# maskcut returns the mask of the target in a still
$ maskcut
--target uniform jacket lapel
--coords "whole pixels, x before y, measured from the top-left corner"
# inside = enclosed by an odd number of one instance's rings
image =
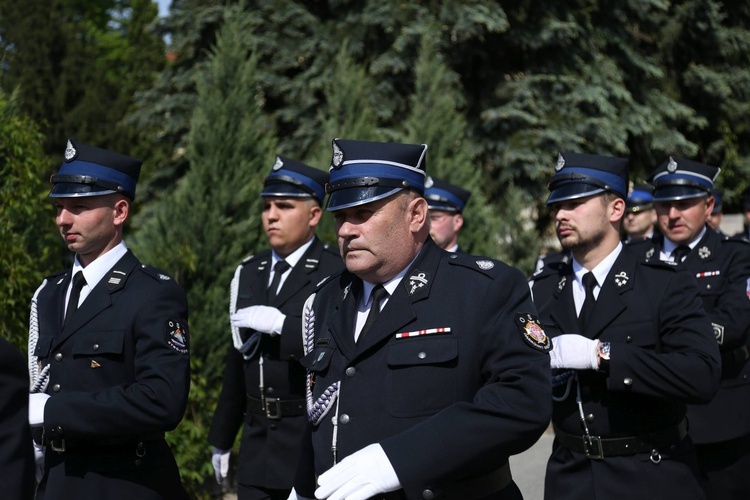
[[[357,345],[357,352],[362,352],[385,339],[395,335],[403,327],[415,319],[414,304],[429,297],[431,287],[436,277],[440,260],[446,254],[437,247],[432,241],[428,239],[419,256],[404,276],[401,281],[367,334]]]
[[[573,297],[572,284],[574,278],[571,264],[566,264],[561,270],[557,286],[550,300],[549,310],[551,319],[563,334],[580,333]]]
[[[292,298],[303,288],[310,282],[309,274],[315,272],[319,266],[321,255],[323,251],[323,244],[315,237],[313,242],[302,257],[292,269],[283,284],[275,301],[274,306],[279,307]]]
[[[356,322],[357,304],[358,298],[362,292],[362,284],[361,280],[353,275],[346,273],[350,281],[339,294],[332,312],[332,316],[328,322],[328,331],[321,336],[329,334],[335,339],[335,342],[341,352],[348,360],[352,360],[356,347],[354,340],[354,330]]]
[[[112,304],[112,296],[122,289],[129,276],[139,263],[133,253],[128,251],[102,279],[93,289],[67,324],[63,326],[61,332],[54,338],[53,349],[60,345],[78,330]]]
[[[608,326],[625,311],[626,306],[621,297],[623,293],[632,290],[636,263],[634,256],[627,251],[627,247],[623,246],[622,250],[604,281],[601,287],[594,311],[589,322],[588,331],[583,333],[586,337],[594,339],[600,337]]]

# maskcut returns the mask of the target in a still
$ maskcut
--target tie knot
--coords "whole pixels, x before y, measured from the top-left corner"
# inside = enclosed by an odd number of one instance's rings
[[[690,247],[686,245],[680,245],[674,249],[671,255],[674,262],[681,262],[686,255],[690,252]]]
[[[83,272],[79,271],[75,275],[74,274],[72,288],[80,291],[85,284],[86,284],[86,280],[83,274]]]
[[[371,294],[373,301],[373,305],[379,305],[383,298],[389,294],[382,284],[377,284],[373,289]]]
[[[284,273],[291,267],[289,263],[288,263],[284,260],[279,260],[274,266],[274,272],[279,274],[283,274]]]
[[[597,285],[597,281],[593,272],[588,272],[583,276],[582,280],[585,287],[587,291],[593,290]]]

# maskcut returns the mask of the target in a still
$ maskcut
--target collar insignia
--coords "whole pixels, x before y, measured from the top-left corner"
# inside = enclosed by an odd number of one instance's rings
[[[706,246],[702,246],[698,251],[699,257],[704,260],[711,256],[711,252],[709,248]]]
[[[562,290],[565,286],[567,279],[566,275],[565,277],[564,275],[560,280],[558,284],[558,291],[562,291]]]
[[[415,269],[415,274],[409,277],[409,281],[407,287],[409,295],[412,295],[420,289],[425,287],[428,283],[430,277],[425,273]]]
[[[629,280],[629,276],[623,271],[622,271],[616,275],[615,276],[615,283],[618,288],[622,288],[621,287],[626,285]]]
[[[645,255],[646,259],[650,259],[653,256],[654,252],[654,248],[650,248]]]

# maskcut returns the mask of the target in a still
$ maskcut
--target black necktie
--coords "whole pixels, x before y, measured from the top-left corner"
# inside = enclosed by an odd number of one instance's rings
[[[691,250],[689,246],[685,245],[680,245],[673,250],[671,255],[675,263],[681,263],[684,258]]]
[[[361,330],[357,341],[361,340],[372,325],[380,313],[382,299],[388,295],[387,291],[380,283],[373,288],[371,293],[372,297],[372,304],[364,325]]]
[[[284,260],[279,260],[274,266],[274,274],[271,285],[268,289],[268,305],[272,305],[276,298],[279,287],[280,281],[282,276],[291,266]]]
[[[67,323],[77,309],[81,291],[86,282],[85,278],[82,272],[77,272],[73,278],[73,283],[70,296],[66,310],[64,321],[64,325]]]
[[[594,289],[597,285],[596,278],[592,272],[589,272],[584,275],[582,279],[585,289],[585,299],[579,314],[579,322],[582,333],[585,333],[592,314],[595,307],[596,299],[594,295]]]

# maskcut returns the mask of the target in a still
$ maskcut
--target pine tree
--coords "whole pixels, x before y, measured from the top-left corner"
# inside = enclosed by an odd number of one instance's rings
[[[169,440],[175,446],[184,480],[195,490],[211,469],[205,458],[206,435],[217,393],[208,394],[208,388],[218,386],[230,337],[228,314],[230,281],[235,268],[250,253],[266,245],[261,238],[259,194],[263,178],[273,163],[276,154],[275,131],[271,123],[260,114],[260,107],[263,97],[255,80],[257,61],[252,54],[253,47],[246,17],[228,16],[209,58],[196,79],[196,106],[192,117],[186,155],[190,166],[173,193],[141,213],[133,247],[144,261],[168,271],[187,290],[190,312],[192,388],[187,418]]]
[[[43,277],[63,267],[63,253],[60,240],[53,222],[54,212],[47,197],[49,190],[47,168],[42,147],[44,138],[38,125],[20,112],[17,93],[8,96],[0,91],[0,310],[4,311],[0,317],[0,335],[25,350],[28,337],[29,305],[35,289],[41,284]]]

